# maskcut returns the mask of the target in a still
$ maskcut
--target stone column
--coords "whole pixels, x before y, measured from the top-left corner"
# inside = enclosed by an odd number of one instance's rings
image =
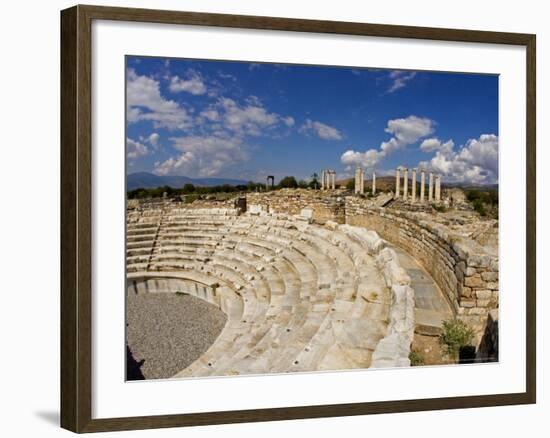
[[[357,167],[355,171],[355,193],[358,194],[362,194],[364,190],[363,189],[363,170],[359,167]]]
[[[321,190],[325,190],[325,170],[322,170],[321,175]]]
[[[364,193],[364,172],[362,168],[361,170],[361,174],[360,185],[361,193]]]
[[[372,194],[375,195],[376,191],[376,175],[374,171],[373,170],[372,183]]]
[[[441,200],[441,176],[439,175],[437,175],[435,181],[435,200],[438,204]]]
[[[417,178],[416,176],[417,170],[418,169],[414,168],[412,170],[412,201],[413,203],[416,202],[416,182]]]
[[[420,202],[423,203],[425,198],[425,170],[423,169],[421,169],[420,196]]]
[[[429,178],[428,197],[428,202],[430,202],[430,204],[433,200],[433,174],[431,171],[429,174]]]
[[[334,190],[335,190],[335,171],[332,170],[330,174],[331,176],[331,189]]]
[[[408,195],[408,168],[404,168],[404,173],[403,196],[403,200],[405,200],[406,202]]]
[[[395,193],[394,198],[397,199],[399,198],[400,188],[400,168],[397,168],[396,171],[396,176]]]

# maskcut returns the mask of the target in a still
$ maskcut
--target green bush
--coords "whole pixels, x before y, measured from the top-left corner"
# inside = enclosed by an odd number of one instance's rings
[[[182,194],[187,194],[195,192],[195,186],[191,183],[186,183],[183,187],[181,191]]]
[[[198,194],[191,194],[189,195],[185,195],[184,202],[185,203],[193,203],[195,200],[200,199],[200,195]]]
[[[486,216],[487,214],[487,212],[484,203],[479,199],[475,199],[473,202],[473,206],[476,212],[482,216]]]
[[[467,199],[471,202],[474,209],[481,217],[489,216],[498,220],[498,207],[499,203],[498,190],[494,189],[481,190],[475,189],[467,189],[465,191]]]
[[[425,364],[424,356],[420,353],[413,350],[412,349],[409,355],[409,359],[411,363],[411,366],[421,366]]]
[[[443,330],[439,338],[440,345],[444,348],[446,354],[455,360],[459,358],[460,349],[468,345],[472,342],[474,335],[474,330],[459,319],[451,319],[443,322]]]
[[[432,206],[437,212],[441,212],[442,213],[447,211],[446,207],[442,205],[434,204],[432,204]]]
[[[295,178],[294,176],[284,176],[286,177],[282,178],[278,185],[279,188],[296,188],[298,187],[298,183]]]

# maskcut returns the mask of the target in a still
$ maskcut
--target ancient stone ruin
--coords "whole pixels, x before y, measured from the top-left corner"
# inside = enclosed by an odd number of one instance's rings
[[[396,179],[394,196],[396,200],[401,198],[405,201],[417,202],[416,194],[417,184],[417,168],[412,169],[411,189],[408,188],[409,180],[408,173],[409,169],[405,167],[398,167],[396,170]],[[434,172],[429,172],[429,180],[427,200],[430,203],[434,202],[437,203],[441,203],[441,176],[433,173]],[[418,202],[422,203],[426,202],[425,193],[425,170],[421,168],[420,171],[420,194]],[[403,172],[403,187],[401,190],[401,172]],[[435,181],[435,194],[434,191],[434,179]]]
[[[335,190],[336,188],[336,172],[330,169],[326,169],[322,171],[321,176],[321,189],[324,190]]]
[[[127,213],[127,294],[181,293],[195,296],[219,308],[228,317],[225,326],[212,345],[190,365],[169,377],[186,377],[410,366],[411,347],[418,338],[438,335],[443,319],[460,318],[476,330],[474,342],[480,361],[495,360],[498,354],[498,233],[490,233],[499,226],[497,220],[481,220],[470,211],[454,210],[446,213],[409,209],[408,204],[440,203],[447,194],[441,191],[441,176],[428,173],[428,193],[425,197],[425,169],[412,169],[412,184],[409,188],[408,168],[397,168],[394,193],[381,192],[370,198],[364,197],[364,171],[357,168],[353,193],[336,187],[335,171],[322,171],[321,189],[287,189],[241,194],[239,203],[234,199],[219,202],[198,200],[189,204],[167,200],[129,202]],[[372,195],[376,189],[376,176],[372,173]],[[419,195],[416,181],[420,173]]]

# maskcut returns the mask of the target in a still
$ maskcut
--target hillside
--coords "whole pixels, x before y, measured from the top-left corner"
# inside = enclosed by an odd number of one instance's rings
[[[126,185],[128,191],[140,188],[154,188],[164,186],[169,186],[173,188],[179,188],[188,183],[194,184],[196,186],[212,186],[228,184],[231,185],[246,185],[248,181],[235,179],[221,178],[191,178],[184,176],[168,175],[170,176],[161,176],[146,172],[139,172],[135,173],[127,174]]]

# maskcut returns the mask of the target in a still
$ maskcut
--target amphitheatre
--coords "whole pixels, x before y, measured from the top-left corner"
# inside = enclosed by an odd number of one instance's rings
[[[441,177],[423,170],[398,168],[391,188],[376,190],[376,175],[366,180],[364,170],[357,168],[352,186],[337,184],[335,172],[329,169],[322,171],[320,188],[272,188],[268,183],[264,190],[236,194],[222,199],[186,199],[165,197],[127,201],[127,341],[130,360],[143,372],[143,378],[176,378],[414,366],[413,353],[424,358],[419,364],[459,363],[445,358],[438,341],[444,320],[459,319],[474,331],[470,347],[470,363],[498,361],[498,219],[478,215],[460,189],[441,186]],[[163,329],[163,318],[170,319],[170,330]]]

